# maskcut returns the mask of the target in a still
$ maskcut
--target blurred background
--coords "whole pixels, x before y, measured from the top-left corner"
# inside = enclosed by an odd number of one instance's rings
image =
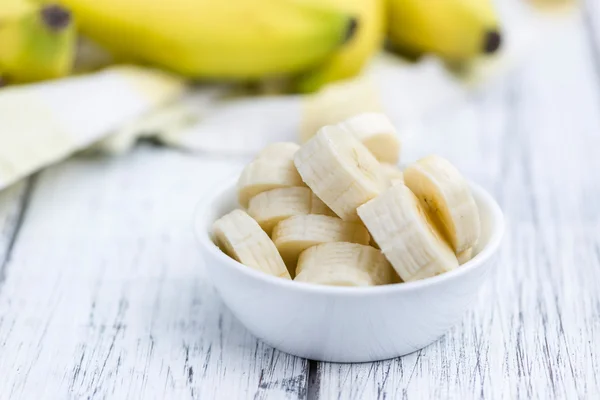
[[[153,141],[191,151],[233,155],[250,155],[271,141],[304,141],[320,127],[364,111],[385,111],[398,127],[409,155],[424,137],[419,128],[425,119],[461,109],[459,104],[490,85],[524,61],[535,48],[552,45],[553,37],[561,37],[561,27],[572,23],[578,4],[573,0],[371,0],[232,0],[225,2],[185,0],[158,1],[136,0],[2,0],[0,11],[0,123],[4,124],[0,138],[4,163],[11,166],[0,173],[0,185],[5,186],[42,167],[82,150],[116,154],[127,152],[138,139],[151,137]]]

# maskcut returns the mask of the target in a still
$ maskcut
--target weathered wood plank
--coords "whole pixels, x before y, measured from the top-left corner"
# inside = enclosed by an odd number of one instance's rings
[[[226,176],[239,172],[240,165],[229,161],[200,160],[163,149],[142,148],[120,159],[75,159],[51,168],[40,175],[10,261],[10,270],[0,294],[0,399],[82,398],[178,398],[306,398],[307,362],[274,350],[259,342],[244,329],[224,307],[207,278],[192,232],[192,213],[197,202]]]
[[[395,360],[360,365],[319,364],[317,377],[320,399],[415,398],[595,398],[600,392],[600,355],[596,349],[600,340],[600,293],[597,289],[600,278],[600,208],[600,184],[594,171],[600,171],[600,158],[596,155],[600,144],[600,84],[582,24],[578,24],[560,36],[550,49],[532,55],[528,64],[509,79],[507,85],[482,95],[459,120],[441,122],[442,126],[431,126],[429,145],[423,152],[437,152],[450,158],[470,177],[492,190],[506,213],[508,228],[497,272],[481,292],[479,300],[459,324],[441,340],[418,352]]]
[[[0,192],[0,288],[5,277],[12,250],[25,214],[34,179],[28,181],[24,181],[11,186]]]

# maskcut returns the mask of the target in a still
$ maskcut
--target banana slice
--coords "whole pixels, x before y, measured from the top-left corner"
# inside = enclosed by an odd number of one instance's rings
[[[335,215],[308,187],[291,187],[270,190],[259,194],[251,198],[249,202],[248,211],[249,215],[253,217],[267,234],[271,234],[273,227],[282,220],[296,215],[319,214],[333,216]]]
[[[287,158],[292,160],[295,153],[301,147],[297,144],[292,142],[277,142],[269,145],[259,152],[255,159]]]
[[[256,157],[252,162],[245,167],[238,181],[238,199],[240,204],[246,208],[251,198],[262,192],[277,188],[301,186],[306,186],[299,174],[294,164],[294,156],[300,147],[299,145],[289,142],[282,142],[272,144],[264,148]]]
[[[387,163],[380,163],[381,167],[382,173],[391,186],[398,183],[404,183],[404,176],[402,171],[395,165]]]
[[[243,264],[249,267],[266,273],[275,276],[287,279],[291,279],[290,275],[286,267],[273,242],[254,220],[245,212],[241,210],[235,210],[215,221],[213,225],[213,234],[216,243],[223,252]]]
[[[238,198],[239,202],[243,207],[247,207],[250,199],[260,193],[277,188],[301,186],[305,186],[291,158],[283,157],[279,158],[266,159],[260,158],[253,161],[245,167],[238,181]]]
[[[322,243],[333,242],[345,242],[356,243],[365,245],[369,243],[370,236],[366,228],[359,222],[350,222],[341,220],[340,218],[322,215],[301,215],[288,218],[278,223],[273,230],[272,238],[283,259],[288,267],[294,269],[300,253],[308,248]]]
[[[398,184],[391,187],[378,197],[359,207],[357,212],[383,253],[390,262],[400,277],[405,281],[412,281],[429,277],[455,269],[459,264],[453,251],[440,233],[438,232],[417,198],[405,185]]]
[[[391,122],[384,114],[371,112],[372,113],[364,113],[356,115],[341,122],[338,125],[356,137],[375,157],[378,161],[393,164],[398,163],[401,149],[401,144],[395,128]]]
[[[472,259],[473,255],[473,248],[469,248],[461,252],[456,255],[459,263],[461,265]]]
[[[324,203],[343,220],[352,221],[358,220],[356,208],[380,194],[387,185],[379,163],[363,144],[339,127],[330,125],[320,129],[316,136],[303,145],[295,155],[294,161],[298,171],[303,180]]]
[[[367,112],[379,112],[383,111],[380,92],[374,79],[364,76],[326,85],[322,90],[305,98],[302,105],[302,123],[300,137],[302,144],[314,136],[320,128],[327,125],[336,124],[356,114]]]
[[[444,234],[450,242],[454,250],[458,254],[474,246],[480,236],[480,223],[478,209],[467,182],[456,168],[450,162],[443,158],[435,155],[431,155],[421,159],[407,167],[404,172],[405,183],[419,199],[437,224],[441,227]]]
[[[310,282],[320,284],[342,286],[368,286],[388,284],[394,281],[396,274],[390,264],[380,251],[372,247],[353,243],[338,242],[336,243],[326,243],[311,247],[300,254],[296,270],[296,281]]]
[[[316,269],[303,272],[294,278],[294,281],[305,282],[324,285],[337,286],[348,286],[352,287],[369,286],[374,286],[373,280],[366,271],[363,271],[357,268],[340,265],[334,266],[323,266],[319,269]]]

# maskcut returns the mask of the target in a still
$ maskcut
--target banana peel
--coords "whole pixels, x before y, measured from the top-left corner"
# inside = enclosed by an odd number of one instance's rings
[[[358,20],[357,33],[326,61],[318,67],[300,76],[297,80],[295,89],[300,92],[307,93],[316,91],[322,86],[328,83],[351,78],[359,74],[368,61],[381,47],[385,33],[385,0],[327,0],[326,3],[333,8],[353,14]]]
[[[434,54],[441,58],[450,65],[456,65],[473,59],[481,55],[487,55],[495,53],[501,46],[502,38],[498,16],[491,0],[447,0],[435,2],[416,0],[389,0],[389,7],[387,15],[388,35],[391,49],[401,54],[407,54],[410,59],[417,58],[424,54]]]

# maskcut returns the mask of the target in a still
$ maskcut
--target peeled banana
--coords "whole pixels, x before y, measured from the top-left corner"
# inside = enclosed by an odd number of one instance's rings
[[[467,182],[456,168],[450,162],[443,158],[435,155],[431,155],[423,158],[408,166],[404,171],[405,183],[419,199],[427,211],[439,226],[457,254],[464,252],[475,245],[480,235],[480,223],[478,209]]]
[[[239,202],[243,207],[247,207],[251,198],[263,192],[273,189],[287,187],[306,186],[298,173],[294,164],[294,156],[299,146],[292,143],[277,143],[269,146],[260,153],[258,155],[255,160],[245,167],[238,181],[238,198]]]
[[[401,146],[397,131],[387,116],[380,112],[363,112],[342,120],[334,125],[344,130],[357,139],[374,155],[377,160],[384,163],[395,164],[399,162]],[[326,113],[326,109],[314,111],[319,115]],[[303,139],[310,139],[307,131]]]
[[[213,225],[213,235],[216,243],[222,251],[241,263],[247,266],[271,275],[287,279],[290,279],[290,275],[283,261],[271,239],[249,215],[241,210],[235,210],[215,221]]]
[[[355,137],[381,162],[395,164],[399,161],[401,146],[397,131],[389,119],[383,113],[362,113],[344,120],[337,125]]]
[[[307,187],[291,187],[289,188],[279,188],[260,193],[250,199],[248,210],[248,214],[255,219],[267,234],[271,234],[273,227],[279,222],[287,218],[298,215],[316,214],[334,216],[333,212]]]
[[[379,159],[396,160],[400,149],[393,127],[386,117],[377,113],[362,113],[333,125],[324,126],[302,146],[291,143],[275,143],[266,148],[244,169],[238,182],[239,203],[248,207],[248,213],[240,210],[234,211],[218,220],[213,227],[214,238],[224,252],[246,265],[273,275],[317,284],[347,286],[369,286],[420,280],[454,270],[474,256],[481,229],[478,209],[467,181],[449,161],[436,155],[427,156],[411,164],[403,172],[395,163],[379,162],[373,154],[379,154]],[[383,143],[374,147],[373,141]]]
[[[378,196],[387,187],[387,182],[383,174],[379,163],[366,147],[353,136],[338,126],[331,125],[324,127],[310,140],[297,151],[294,158],[294,162],[302,179],[325,204],[337,215],[344,220],[351,221],[358,221],[356,212],[357,207]]]
[[[402,170],[395,165],[381,162],[380,165],[382,172],[384,176],[388,181],[390,186],[399,183],[404,183],[404,176]]]
[[[455,62],[462,62],[483,54],[489,54],[497,51],[501,43],[501,37],[498,19],[491,0],[446,0],[438,1],[408,0],[388,0],[388,35],[392,48],[413,58],[425,53],[433,53],[448,61]]]
[[[473,248],[469,248],[457,254],[457,258],[460,265],[461,265],[467,262],[472,259],[474,251]]]
[[[351,14],[321,5],[295,0],[230,0],[226,1],[196,0],[171,0],[167,1],[149,0],[59,0],[72,10],[78,21],[83,33],[124,59],[149,63],[172,70],[188,77],[245,80],[285,74],[293,74],[308,70],[322,63],[336,50],[352,37],[358,27],[358,22]]]
[[[18,83],[35,81],[65,76],[70,72],[73,64],[76,35],[74,23],[70,13],[66,8],[53,4],[40,4],[23,0],[3,0],[0,10],[0,75],[9,82]]]
[[[378,197],[361,206],[357,210],[358,214],[382,252],[390,262],[400,277],[405,281],[411,281],[434,276],[457,268],[459,264],[453,250],[442,235],[438,232],[435,225],[416,197],[409,188],[402,184],[398,184],[391,187]]]
[[[352,222],[344,221],[337,217],[321,215],[299,215],[284,220],[278,223],[273,230],[272,235],[272,239],[288,267],[293,271],[299,256],[301,252],[308,248],[322,243],[333,242],[347,242],[368,245],[370,236],[366,228],[359,222]]]
[[[343,242],[326,243],[311,247],[301,253],[297,264],[295,281],[309,282],[319,284],[341,286],[370,286],[394,283],[396,274],[390,264],[380,251],[372,247],[359,244]]]

